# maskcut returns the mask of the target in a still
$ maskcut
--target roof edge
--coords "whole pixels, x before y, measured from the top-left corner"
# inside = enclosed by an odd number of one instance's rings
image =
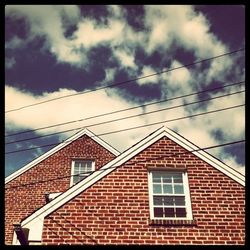
[[[22,225],[26,225],[30,223],[37,218],[40,220],[73,198],[104,177],[143,150],[164,136],[166,136],[175,142],[189,151],[199,150],[199,148],[184,138],[180,136],[175,132],[164,126],[152,133],[136,144],[99,169],[101,171],[96,171],[91,174],[77,184],[73,186],[50,202],[42,207],[26,218],[22,221]],[[199,151],[192,152],[192,153],[225,174],[229,177],[245,187],[245,182],[243,176],[237,176],[238,172],[236,170],[232,171],[233,170],[229,171],[229,167],[204,151],[203,150],[201,154]]]
[[[67,139],[65,141],[54,147],[29,163],[25,165],[21,168],[5,178],[5,184],[6,184],[17,177],[33,167],[37,164],[44,160],[61,149],[65,147],[85,134],[102,146],[110,152],[116,156],[120,155],[120,152],[107,143],[92,132],[86,128],[84,128]]]

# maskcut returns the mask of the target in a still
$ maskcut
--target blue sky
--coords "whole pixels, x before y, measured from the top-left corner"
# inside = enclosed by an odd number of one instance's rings
[[[217,56],[245,47],[245,7],[241,5],[201,5],[197,6],[185,5],[122,5],[92,5],[85,6],[65,5],[6,5],[5,10],[5,107],[7,111],[39,102],[45,103],[5,113],[5,134],[7,135],[29,130],[35,130],[29,133],[5,137],[6,145],[6,152],[25,149],[60,142],[77,132],[77,129],[67,132],[62,131],[83,127],[87,127],[96,134],[100,134],[133,127],[147,125],[143,128],[131,130],[125,132],[109,134],[100,137],[122,152],[165,123],[150,126],[149,124],[242,104],[244,104],[245,93],[243,92],[205,102],[153,113],[147,115],[135,116],[148,112],[237,92],[244,90],[244,83],[203,94],[190,96],[92,119],[82,120],[82,119],[106,113],[130,108],[157,101],[176,97],[245,80],[245,52],[241,51],[189,67],[181,66],[197,61]],[[245,139],[245,106],[220,112],[166,123],[166,125],[200,147],[205,147]],[[208,151],[227,164],[243,173],[245,169],[245,143],[213,149]],[[5,161],[5,177],[50,149],[52,147],[42,147],[26,151],[6,154]],[[173,68],[178,69],[118,86],[48,102],[48,100],[97,88],[107,85],[166,71]],[[136,117],[120,121],[89,127],[90,125],[132,115]],[[14,141],[61,132],[57,135],[19,142]],[[80,121],[39,130],[36,129],[75,120]]]

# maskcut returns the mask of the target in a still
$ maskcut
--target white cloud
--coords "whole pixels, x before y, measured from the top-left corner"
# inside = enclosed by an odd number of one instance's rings
[[[135,70],[137,67],[137,65],[135,63],[135,59],[133,53],[125,51],[125,50],[120,49],[116,49],[114,50],[113,51],[114,55],[120,62],[123,67],[129,67]]]
[[[206,75],[206,82],[208,83],[212,81],[225,81],[225,76],[227,75],[228,71],[228,70],[233,68],[233,59],[228,56],[224,56],[222,57],[212,61],[208,71]],[[234,67],[237,68],[237,66]]]
[[[185,51],[194,53],[197,61],[218,56],[228,52],[227,46],[220,41],[211,31],[209,21],[200,13],[196,12],[192,6],[184,5],[179,6],[171,5],[163,5],[165,6],[158,5],[154,6],[148,5],[144,7],[145,11],[145,24],[148,29],[146,42],[142,43],[146,53],[150,56],[153,52],[158,51],[163,54],[167,54],[169,58],[173,57],[173,51],[177,48],[181,48]],[[234,71],[237,72],[238,65],[233,65],[234,61],[233,56],[223,56],[223,57],[212,60],[211,59],[209,68],[199,73],[195,73],[196,77],[195,78],[197,82],[201,82],[203,86],[204,86],[215,80],[220,81],[225,81],[227,75]],[[179,69],[178,73],[182,71]],[[202,64],[196,66],[201,66]]]
[[[245,175],[245,166],[241,164],[237,163],[236,158],[232,156],[228,155],[224,155],[223,160],[224,163],[233,168],[242,174]]]
[[[171,51],[173,47],[180,46],[189,51],[195,53],[196,57],[200,59],[211,57],[220,54],[225,53],[227,49],[210,31],[210,25],[206,18],[201,14],[195,12],[193,7],[188,5],[155,5],[144,5],[145,13],[144,21],[146,30],[137,32],[127,23],[123,8],[115,5],[107,6],[109,15],[105,21],[98,22],[94,19],[88,17],[80,18],[80,11],[77,6],[69,5],[45,5],[41,6],[31,5],[10,5],[6,7],[6,15],[12,16],[25,16],[30,28],[30,35],[27,41],[31,40],[36,36],[44,36],[47,41],[47,49],[56,56],[59,62],[69,63],[76,66],[88,65],[88,51],[93,48],[101,44],[105,44],[111,48],[115,57],[116,57],[122,66],[127,67],[134,68],[134,73],[138,69],[134,61],[134,51],[135,47],[139,47],[145,51],[149,55],[158,49],[162,53],[168,53],[171,59],[172,54]],[[222,77],[225,70],[229,70],[231,63],[229,58],[224,58],[223,63],[215,61],[211,64],[211,68],[206,79],[213,79],[219,76]],[[70,40],[65,38],[64,34],[65,30],[65,26],[63,23],[64,16],[71,23],[77,24],[77,28]],[[26,42],[19,38],[15,37],[5,45],[8,47],[15,47],[22,46]]]
[[[111,83],[114,79],[116,73],[116,69],[114,68],[106,68],[105,71],[105,79],[101,82],[105,84],[105,85],[110,84],[111,84]]]
[[[96,21],[92,19],[87,19],[86,17],[86,19],[78,24],[78,29],[74,34],[75,39],[74,40],[74,44],[77,46],[83,46],[87,49],[94,47],[100,44],[101,43],[106,43],[112,41],[116,41],[116,44],[117,43],[121,42],[121,37],[123,30],[124,26],[121,22],[114,20],[109,21],[108,25],[100,24],[96,23]],[[118,42],[117,38],[119,38],[120,36],[119,42]]]
[[[144,78],[141,79],[137,81],[139,85],[140,85],[149,84],[147,83],[153,84],[151,83],[155,84],[159,83],[159,76],[155,75],[157,76],[152,76]],[[143,66],[141,75],[138,77],[143,77],[155,74],[157,73],[152,67],[148,66]]]
[[[115,95],[109,95],[104,91],[98,91],[81,95],[77,95],[72,98],[67,98],[56,101],[45,103],[42,105],[37,105],[36,108],[29,108],[20,110],[17,112],[12,112],[6,113],[6,127],[11,128],[34,129],[64,122],[78,120],[93,116],[110,112],[130,108],[131,104]],[[39,96],[34,96],[29,93],[22,92],[14,87],[6,86],[5,89],[5,110],[11,110],[18,106],[19,107],[42,101],[46,101],[58,97],[77,93],[76,91],[68,89],[59,89],[59,91],[52,93],[45,93]],[[140,113],[141,109],[137,110],[133,110],[97,118],[89,120],[81,121],[63,126],[57,126],[52,128],[36,131],[40,134],[46,134],[75,128],[88,126],[99,123]],[[124,120],[111,123],[104,124],[100,126],[90,126],[92,131],[99,134],[124,128]],[[123,150],[129,146],[130,141],[122,133],[109,136],[107,140],[112,140],[116,142],[118,149]],[[131,127],[144,124],[143,119],[136,117],[128,120]],[[72,132],[65,133],[64,137],[69,136]],[[137,137],[133,131],[131,134]]]
[[[168,82],[170,88],[176,90],[178,90],[179,93],[189,93],[192,89],[192,85],[190,84],[191,76],[191,75],[188,69],[182,66],[184,65],[175,60],[173,60],[171,64],[170,69],[179,69],[177,70],[170,71],[163,75],[162,77],[166,79]]]
[[[75,6],[69,6],[59,5],[55,6],[51,5],[45,5],[41,6],[35,5],[8,5],[6,8],[6,14],[12,16],[23,16],[27,19],[30,26],[30,32],[27,41],[32,40],[36,36],[45,36],[47,40],[49,51],[57,56],[58,61],[65,62],[73,63],[78,63],[82,60],[82,56],[76,51],[73,43],[69,40],[64,37],[64,29],[62,23],[62,14],[66,15],[68,19],[72,21],[78,18],[79,14],[79,9]],[[18,46],[18,44],[15,45]]]
[[[19,38],[16,38],[6,45],[10,47],[16,46],[21,46],[21,42],[24,43],[32,39],[36,36],[44,36],[47,40],[47,48],[56,56],[58,61],[72,64],[76,66],[82,66],[88,64],[88,59],[87,54],[90,49],[98,46],[101,44],[108,44],[121,64],[127,67],[135,67],[133,51],[131,49],[131,44],[138,43],[142,36],[142,32],[135,33],[126,22],[123,16],[121,7],[115,6],[108,6],[111,16],[107,19],[107,23],[99,22],[91,18],[80,19],[79,14],[79,10],[77,6],[50,6],[46,5],[40,6],[31,5],[21,6],[13,5],[15,6],[7,6],[6,10],[6,14],[12,16],[25,16],[30,26],[30,35],[27,41],[23,41]],[[70,40],[65,38],[64,34],[65,28],[62,22],[63,15],[72,22],[77,24],[77,29],[73,34]]]
[[[153,6],[148,4],[145,8],[145,23],[149,29],[149,34],[148,45],[146,49],[147,53],[151,53],[159,48],[166,50],[171,50],[172,43],[178,44],[189,50],[192,50],[196,55],[196,57],[205,58],[224,53],[225,51],[225,47],[209,30],[209,23],[203,15],[195,12],[192,6],[186,5],[177,6],[173,5],[159,5]]]
[[[232,109],[225,111],[220,115],[216,115],[216,119],[213,119],[210,125],[217,129],[220,129],[224,134],[225,138],[236,140],[238,140],[244,138],[245,126],[245,106],[233,109]],[[240,94],[234,95],[222,98],[219,100],[211,102],[210,103],[207,107],[207,110],[216,110],[238,105],[243,104],[244,104],[245,95],[246,94],[242,93]]]

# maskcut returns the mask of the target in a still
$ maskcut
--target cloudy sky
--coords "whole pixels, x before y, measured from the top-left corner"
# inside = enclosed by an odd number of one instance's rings
[[[245,139],[245,106],[241,106],[245,101],[245,50],[239,50],[245,47],[245,8],[241,5],[201,5],[197,6],[183,5],[134,5],[112,6],[98,5],[94,6],[52,5],[6,5],[5,10],[5,140],[6,145],[5,166],[5,176],[9,175],[54,146],[41,147],[45,145],[59,143],[77,132],[80,128],[87,127],[121,152],[129,147],[164,124],[201,148]],[[245,170],[245,143],[241,143],[219,148],[207,151],[243,174]],[[140,128],[114,133],[109,133],[139,126]],[[211,111],[217,111],[194,117],[193,115]],[[215,57],[216,58],[199,63],[192,63]],[[41,138],[27,140],[27,139],[41,136]],[[112,87],[102,87],[117,84]]]

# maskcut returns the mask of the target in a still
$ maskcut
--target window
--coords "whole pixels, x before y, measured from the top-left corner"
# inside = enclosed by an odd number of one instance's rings
[[[82,180],[92,172],[90,171],[94,171],[94,161],[90,160],[74,160],[72,161],[71,182],[71,186],[77,183]]]
[[[153,219],[183,220],[191,220],[192,218],[191,204],[188,185],[187,172],[157,171],[149,171],[149,185],[150,207],[150,218]]]

